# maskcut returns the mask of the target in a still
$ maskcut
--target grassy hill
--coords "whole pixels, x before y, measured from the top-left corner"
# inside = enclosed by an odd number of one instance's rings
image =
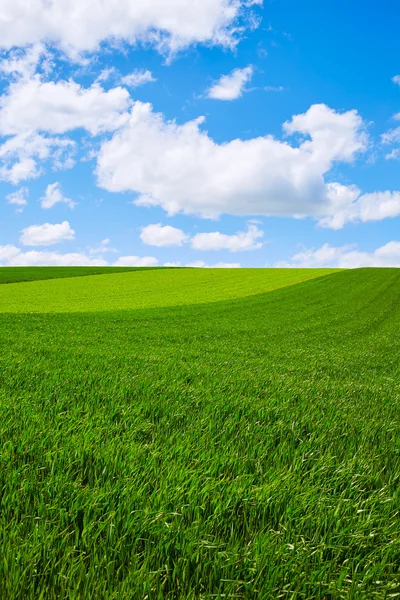
[[[129,296],[133,310],[104,310],[110,303],[109,278],[118,286],[151,274],[111,275],[84,279],[102,298],[93,296],[94,312],[74,295],[67,298],[53,282],[2,285],[0,304],[0,596],[9,599],[292,599],[396,598],[400,593],[400,269],[342,271],[267,292],[255,275],[251,283],[237,270],[228,284],[237,296],[224,299],[227,287],[215,287],[215,271],[182,271],[182,277],[208,277],[212,294],[193,293],[194,279],[178,289],[186,300],[179,305],[143,308],[142,296],[151,294],[148,307],[158,303],[148,286]],[[176,303],[178,296],[166,291],[172,273],[155,271],[159,294]],[[49,312],[44,309],[40,284],[47,290]]]
[[[62,312],[88,312],[114,310],[121,310],[206,303],[242,297],[272,290],[335,272],[331,269],[216,269],[212,270],[196,269],[143,269],[125,273],[102,274],[95,277],[59,278],[46,281],[34,281],[0,286],[0,312],[37,312],[41,313]]]
[[[159,267],[71,267],[0,267],[0,284],[6,283],[25,282],[41,280],[65,278],[94,275],[130,272],[143,270],[162,269]]]

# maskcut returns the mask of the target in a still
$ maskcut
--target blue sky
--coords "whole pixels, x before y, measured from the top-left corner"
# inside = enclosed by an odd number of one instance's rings
[[[85,264],[232,266],[254,267],[275,266],[400,266],[400,70],[398,33],[399,7],[387,0],[369,2],[268,0],[201,0],[197,4],[182,0],[79,0],[31,1],[29,14],[24,0],[0,0],[1,89],[0,112],[0,265]]]

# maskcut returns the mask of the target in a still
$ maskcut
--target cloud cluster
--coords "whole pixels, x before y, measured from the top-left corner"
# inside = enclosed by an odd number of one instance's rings
[[[121,256],[114,264],[114,266],[129,266],[136,267],[134,266],[143,267],[147,267],[156,266],[160,263],[156,258],[148,256],[143,257],[133,256]]]
[[[59,224],[52,224],[46,223],[42,225],[32,225],[22,230],[20,239],[20,243],[26,246],[45,246],[54,245],[64,241],[70,241],[75,239],[75,232],[71,227],[68,221],[65,221]]]
[[[54,170],[74,167],[74,155],[76,151],[76,142],[63,136],[68,133],[79,129],[92,136],[118,129],[128,120],[131,103],[129,92],[124,87],[118,87],[105,91],[97,82],[87,89],[73,81],[44,81],[41,75],[37,74],[30,78],[21,77],[10,83],[8,89],[0,98],[0,135],[5,139],[0,145],[0,179],[16,184],[22,181],[37,177],[43,173],[43,164],[48,160]]]
[[[327,184],[324,177],[336,162],[350,162],[368,147],[368,139],[362,117],[355,111],[337,112],[324,105],[314,105],[306,113],[294,116],[292,120],[284,124],[285,135],[293,137],[291,143],[268,136],[244,140],[238,139],[219,145],[202,128],[204,117],[180,125],[173,121],[165,121],[162,115],[154,112],[150,104],[136,102],[132,108],[130,118],[109,140],[102,144],[98,157],[97,174],[99,186],[113,192],[133,191],[139,194],[135,204],[142,206],[160,206],[171,215],[181,212],[213,219],[222,214],[309,217],[321,219],[334,214],[338,206],[332,201],[332,184]],[[345,186],[341,186],[341,201],[351,202],[352,192],[345,194]],[[298,133],[302,136],[298,144],[295,137]]]
[[[0,180],[4,180],[16,185],[22,181],[37,177],[43,173],[43,164],[49,160],[51,165],[54,170],[70,168],[74,165],[74,156],[76,147],[76,143],[72,140],[51,136],[45,136],[33,131],[27,131],[27,132],[16,135],[5,140],[0,146]]]
[[[161,247],[182,246],[190,237],[180,229],[170,226],[163,226],[160,224],[151,224],[144,227],[141,230],[140,238],[144,244],[157,247]]]
[[[107,262],[102,259],[93,259],[82,253],[68,253],[64,254],[57,252],[39,251],[33,250],[25,252],[14,246],[9,245],[5,246],[0,246],[0,265],[15,266],[106,266]]]
[[[73,81],[44,81],[37,75],[28,80],[20,80],[11,84],[7,93],[0,97],[0,134],[4,136],[18,135],[28,131],[46,132],[53,134],[62,134],[77,129],[82,128],[92,135],[115,130],[126,122],[128,118],[127,111],[131,103],[129,93],[124,87],[119,87],[106,91],[98,84],[93,84],[90,88],[85,88]]]
[[[75,0],[2,0],[0,26],[0,47],[7,49],[16,46],[24,46],[44,41],[56,45],[73,58],[83,53],[96,51],[102,42],[135,44],[142,42],[155,46],[159,51],[170,54],[194,44],[202,43],[226,46],[234,46],[247,15],[251,14],[251,5],[262,4],[262,0],[199,0],[189,2],[185,0],[94,0],[87,1]],[[254,25],[254,18],[249,22]]]
[[[159,261],[155,257],[147,256],[143,257],[135,256],[122,256],[115,262],[111,264],[102,257],[94,258],[89,255],[81,253],[65,253],[33,250],[27,251],[23,251],[17,247],[12,245],[0,246],[0,266],[115,266],[150,267],[159,266]],[[202,261],[198,261],[184,266],[196,268],[241,268],[240,263],[224,263],[220,262],[213,265],[209,265]],[[181,263],[165,263],[164,266],[180,267]]]
[[[192,263],[190,263],[186,265],[187,267],[196,268],[204,268],[208,269],[221,268],[227,269],[225,268],[241,268],[241,267],[240,263],[230,263],[220,262],[211,265],[206,263],[203,261],[199,260]]]
[[[219,232],[199,233],[192,237],[191,241],[191,245],[194,250],[207,251],[212,251],[227,250],[231,252],[235,252],[261,249],[263,245],[261,242],[256,241],[264,236],[264,232],[262,231],[255,225],[250,224],[245,232],[239,232],[233,235],[227,235]]]
[[[233,252],[261,249],[263,244],[255,240],[262,238],[264,234],[256,225],[249,224],[246,232],[239,232],[233,235],[224,234],[220,232],[198,233],[191,237],[182,230],[171,226],[163,226],[160,224],[152,224],[142,228],[140,236],[141,240],[147,245],[161,247],[182,246],[185,242],[190,242],[191,247],[195,250],[206,251],[212,251],[227,250]]]
[[[301,268],[321,268],[325,267],[336,268],[384,267],[400,267],[400,241],[392,241],[370,252],[360,251],[357,244],[348,245],[337,247],[326,244],[317,249],[305,249],[294,255],[290,261],[277,263],[276,267]]]

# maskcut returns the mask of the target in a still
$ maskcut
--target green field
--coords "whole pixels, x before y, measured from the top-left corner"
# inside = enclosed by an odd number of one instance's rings
[[[219,270],[189,269],[175,269],[167,272],[163,269],[152,270],[142,269],[133,273],[122,273],[85,278],[54,278],[50,281],[34,281],[0,286],[0,312],[44,313],[63,312],[92,312],[112,310],[126,310],[207,303],[230,299],[239,298],[261,293],[332,273],[333,269],[250,269],[246,270],[232,269]]]
[[[223,599],[386,599],[400,597],[400,269],[364,269],[334,272],[275,270],[184,270],[146,271],[0,285],[0,600]]]
[[[135,271],[157,269],[157,267],[146,267],[145,269],[140,267],[4,267],[0,269],[0,284],[4,283],[25,282],[41,280],[64,278],[93,275],[130,272]]]

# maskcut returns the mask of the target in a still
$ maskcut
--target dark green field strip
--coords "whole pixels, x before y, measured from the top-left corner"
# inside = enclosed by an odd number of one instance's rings
[[[159,269],[164,267],[0,267],[0,284],[7,283],[26,282],[42,280],[65,278],[96,275],[102,274],[119,273],[144,270]]]
[[[0,462],[0,581],[2,598],[13,599],[211,599],[385,599],[400,594],[400,423],[400,270],[359,270],[338,273],[265,294],[220,303],[131,311],[44,315],[0,314]]]

